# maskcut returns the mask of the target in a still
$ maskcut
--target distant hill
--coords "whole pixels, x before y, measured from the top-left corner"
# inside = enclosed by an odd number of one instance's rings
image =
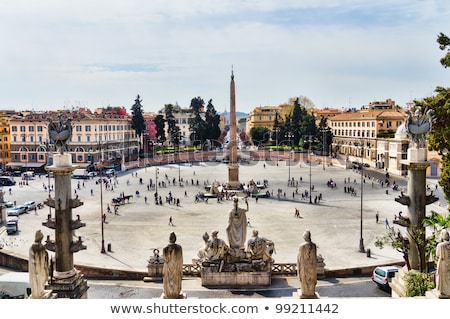
[[[248,117],[249,114],[248,113],[240,112],[236,112],[236,118],[238,119],[244,117]],[[225,111],[220,114],[223,114],[228,120],[230,117],[230,113],[227,111]]]

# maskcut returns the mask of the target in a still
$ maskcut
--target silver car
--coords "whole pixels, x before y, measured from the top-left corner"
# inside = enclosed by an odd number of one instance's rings
[[[22,205],[11,208],[7,211],[7,215],[10,216],[18,216],[25,213],[27,209],[26,210],[26,206]]]

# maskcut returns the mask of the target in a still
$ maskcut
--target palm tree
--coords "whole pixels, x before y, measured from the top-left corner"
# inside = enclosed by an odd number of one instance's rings
[[[431,216],[424,218],[422,222],[425,227],[430,226],[433,228],[433,232],[431,236],[427,239],[427,243],[425,248],[427,256],[435,257],[436,247],[439,241],[438,239],[440,234],[442,230],[450,227],[450,214],[445,215],[432,210],[431,212]]]

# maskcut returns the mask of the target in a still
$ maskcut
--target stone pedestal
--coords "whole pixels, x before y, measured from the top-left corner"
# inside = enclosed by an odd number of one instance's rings
[[[293,298],[298,299],[320,299],[320,296],[316,291],[314,295],[310,296],[303,296],[301,292],[301,289],[298,289],[297,291],[293,293]]]
[[[271,275],[270,271],[258,272],[218,272],[207,267],[201,268],[201,274],[202,286],[209,287],[239,288],[247,288],[265,286],[271,286]]]
[[[236,189],[240,187],[241,185],[240,181],[239,180],[239,167],[237,164],[231,165],[231,163],[228,167],[228,186],[232,189]]]
[[[33,298],[31,294],[30,297],[27,299],[57,299],[57,294],[55,293],[51,290],[44,290],[41,296],[42,297],[37,298]]]
[[[48,284],[47,288],[52,290],[57,294],[58,298],[79,299],[87,299],[87,292],[88,288],[87,282],[82,274],[77,270],[73,269],[72,271],[65,273],[59,273],[55,272],[54,277]]]
[[[71,155],[57,153],[53,155],[53,161],[54,165],[45,167],[47,171],[53,172],[55,180],[55,198],[49,197],[45,203],[50,207],[54,208],[54,217],[49,215],[46,222],[41,223],[45,226],[55,230],[55,239],[52,240],[48,237],[45,245],[47,250],[55,252],[55,262],[53,271],[50,275],[52,279],[48,285],[48,288],[54,291],[61,298],[81,299],[86,298],[88,289],[87,282],[82,274],[74,268],[73,254],[87,248],[83,244],[80,237],[74,241],[73,236],[73,231],[86,225],[79,218],[75,220],[72,219],[72,208],[80,207],[83,203],[77,198],[71,199],[71,174],[78,166],[72,165]]]
[[[148,263],[147,267],[148,271],[148,276],[144,277],[143,281],[148,282],[162,282],[163,280],[163,269],[164,263]]]

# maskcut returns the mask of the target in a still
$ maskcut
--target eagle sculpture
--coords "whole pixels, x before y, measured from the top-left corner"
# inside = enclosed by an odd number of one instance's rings
[[[62,154],[67,150],[67,144],[71,137],[72,133],[72,127],[71,120],[65,118],[60,114],[57,121],[55,121],[51,118],[48,119],[49,123],[48,126],[49,140],[55,144],[57,150]]]
[[[406,111],[407,119],[406,117],[405,125],[406,131],[408,135],[416,145],[417,148],[421,147],[425,147],[426,135],[431,131],[432,127],[432,123],[434,118],[433,115],[433,110],[429,109],[422,113],[421,107],[418,107],[412,116],[411,111]]]

